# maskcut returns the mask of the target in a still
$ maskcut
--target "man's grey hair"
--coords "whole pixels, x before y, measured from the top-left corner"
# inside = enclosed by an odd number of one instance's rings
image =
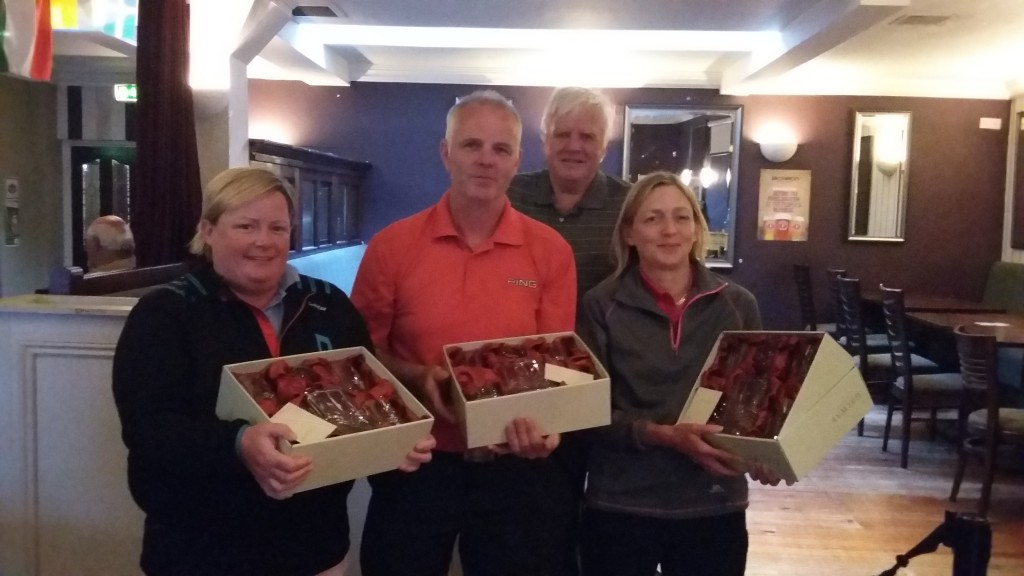
[[[456,103],[449,109],[446,120],[445,140],[450,142],[458,115],[465,107],[476,105],[489,105],[506,111],[515,119],[517,132],[521,139],[522,129],[522,121],[520,115],[511,101],[494,90],[487,89],[475,91],[465,96],[457,98]]]
[[[541,124],[541,140],[545,142],[558,119],[575,112],[583,110],[590,110],[596,112],[601,120],[600,128],[602,143],[606,147],[612,135],[612,124],[615,118],[614,105],[601,93],[587,88],[575,87],[563,87],[555,90],[552,94],[543,114]]]

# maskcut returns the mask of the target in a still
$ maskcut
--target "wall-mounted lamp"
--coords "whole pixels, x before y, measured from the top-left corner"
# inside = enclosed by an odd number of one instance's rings
[[[786,142],[774,141],[772,142],[760,142],[759,145],[762,156],[768,161],[777,163],[789,160],[795,153],[798,146],[796,142]]]
[[[902,163],[898,160],[877,160],[875,164],[880,173],[888,177],[893,177],[899,169]]]

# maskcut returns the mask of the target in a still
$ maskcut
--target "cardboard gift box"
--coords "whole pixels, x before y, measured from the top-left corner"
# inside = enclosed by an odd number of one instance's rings
[[[793,337],[813,356],[803,378],[795,381],[799,386],[784,419],[772,423],[780,426],[772,438],[754,437],[723,433],[712,435],[707,438],[708,443],[737,455],[750,464],[760,463],[768,466],[783,479],[794,482],[807,474],[825,455],[871,408],[872,401],[864,381],[851,356],[828,334],[821,332],[724,332],[720,336],[708,358],[679,418],[678,422],[707,423],[713,414],[717,417],[725,411],[722,392],[709,388],[709,369],[721,367],[723,349],[739,347],[756,335]],[[776,357],[777,352],[768,347],[758,361],[781,368],[787,359]],[[759,413],[754,417],[761,421],[784,416]],[[748,378],[741,385],[759,386]]]
[[[531,417],[545,433],[560,433],[610,424],[610,382],[607,372],[583,341],[573,331],[540,335],[453,344],[443,347],[448,370],[454,376],[451,380],[451,395],[459,425],[469,448],[500,444],[506,442],[505,426],[517,417]],[[450,354],[456,347],[468,352],[490,344],[521,344],[528,340],[539,338],[550,341],[563,336],[571,336],[579,347],[591,357],[596,374],[591,377],[579,377],[582,373],[554,367],[558,375],[549,379],[566,382],[565,385],[490,398],[467,400],[454,375]]]
[[[417,399],[372,355],[364,347],[357,347],[260,360],[223,366],[216,410],[218,417],[225,420],[242,419],[254,424],[271,420],[235,377],[234,373],[245,374],[259,372],[275,360],[284,360],[291,366],[299,366],[304,360],[318,358],[335,361],[362,354],[368,365],[375,374],[389,381],[408,410],[417,419],[411,422],[329,438],[295,444],[286,443],[281,447],[285,452],[308,456],[313,459],[313,470],[295,492],[300,492],[398,468],[416,443],[428,435],[433,424],[433,418]],[[317,420],[313,415],[288,403],[285,408],[302,414],[293,429],[310,419]]]

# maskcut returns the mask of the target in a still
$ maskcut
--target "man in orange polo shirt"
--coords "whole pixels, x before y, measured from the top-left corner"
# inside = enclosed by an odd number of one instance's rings
[[[434,206],[385,228],[370,241],[355,282],[351,299],[365,316],[380,359],[425,402],[437,419],[433,433],[438,442],[433,462],[414,474],[382,474],[370,479],[373,491],[363,535],[362,569],[365,576],[446,576],[457,535],[464,573],[518,576],[559,576],[573,511],[570,485],[563,469],[547,456],[558,446],[558,434],[545,435],[530,418],[517,418],[506,426],[508,444],[502,455],[467,451],[443,392],[449,375],[443,367],[442,348],[444,344],[573,330],[575,315],[575,270],[571,248],[556,231],[512,209],[505,194],[520,162],[521,120],[511,103],[492,90],[465,96],[449,111],[445,136],[440,145],[441,158],[451,178],[450,188]]]

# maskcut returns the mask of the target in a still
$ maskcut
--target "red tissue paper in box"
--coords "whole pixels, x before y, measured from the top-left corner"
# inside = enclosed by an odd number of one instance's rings
[[[717,356],[701,377],[701,387],[723,392],[709,422],[723,426],[723,433],[760,438],[775,438],[781,429],[812,363],[822,338],[808,338],[802,335],[762,333],[735,333],[721,343]]]
[[[587,351],[579,347],[575,338],[569,335],[548,340],[541,338],[530,338],[515,344],[502,342],[488,343],[469,351],[457,346],[452,347],[448,352],[453,374],[467,400],[494,397],[556,386],[561,383],[546,380],[544,376],[544,364],[551,364],[595,375],[593,361]]]

